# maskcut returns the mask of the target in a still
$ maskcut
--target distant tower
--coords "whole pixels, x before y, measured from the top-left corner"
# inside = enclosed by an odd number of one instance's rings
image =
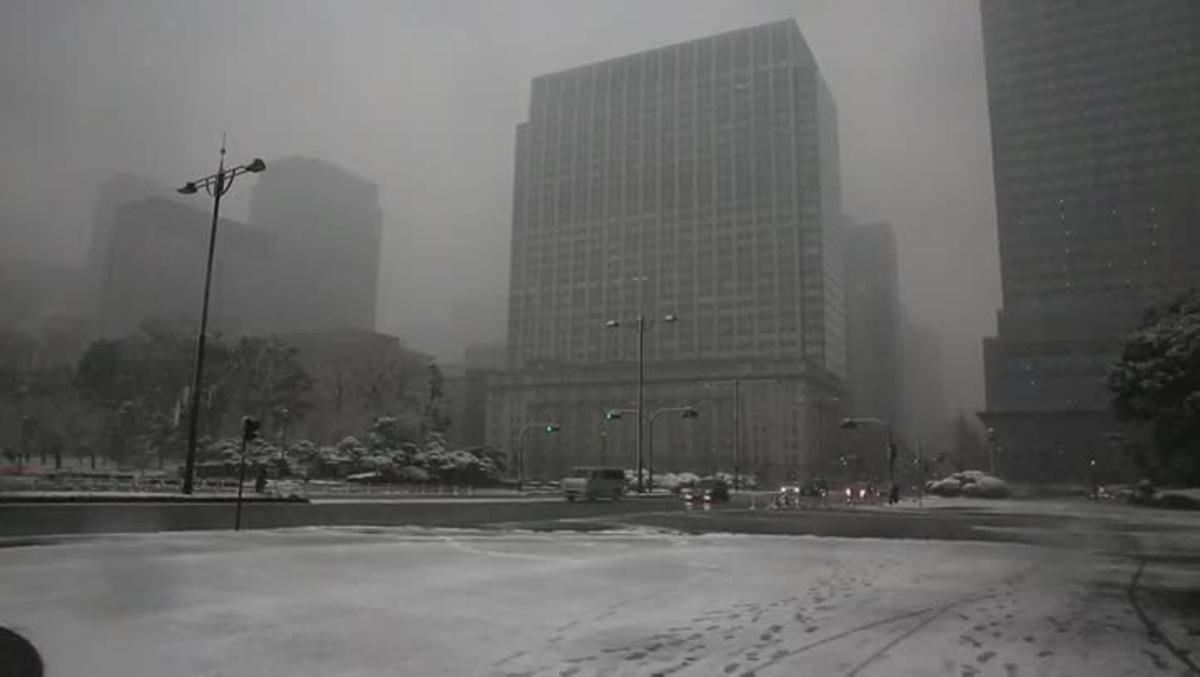
[[[836,109],[825,80],[795,21],[788,20],[711,36],[540,76],[532,81],[529,120],[517,129],[508,340],[512,366],[541,362],[592,364],[633,359],[634,344],[605,329],[605,319],[671,311],[687,319],[671,332],[647,337],[647,355],[652,360],[793,359],[808,361],[840,377],[845,373],[845,348],[840,237],[842,215]]]
[[[269,162],[270,171],[261,175],[251,192],[249,223],[275,236],[275,285],[271,295],[274,300],[269,326],[276,331],[312,331],[336,329],[375,330],[382,232],[382,213],[377,185],[321,159],[302,157],[291,157]]]
[[[170,189],[152,180],[132,174],[118,174],[102,182],[99,188],[93,217],[91,238],[86,261],[86,283],[88,296],[85,300],[85,307],[98,314],[102,305],[103,291],[107,283],[107,276],[110,270],[109,263],[117,212],[122,205],[155,197],[170,197],[174,193]]]
[[[849,385],[852,393],[853,410],[857,415],[878,417],[891,422],[897,421],[897,402],[900,386],[902,333],[896,243],[892,227],[885,222],[850,225],[847,229],[845,252],[847,273],[845,284],[846,292]]]

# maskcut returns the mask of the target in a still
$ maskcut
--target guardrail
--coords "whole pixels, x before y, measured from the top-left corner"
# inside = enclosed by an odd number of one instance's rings
[[[301,478],[268,479],[264,494],[276,496],[322,497],[391,496],[446,496],[467,497],[481,495],[517,495],[516,487],[443,484],[411,484],[317,480],[305,481]],[[18,478],[5,478],[0,484],[0,494],[20,495],[37,493],[152,494],[171,494],[180,492],[180,480],[169,476],[144,477],[109,475],[90,476],[26,476]],[[194,495],[234,494],[238,488],[238,480],[231,478],[197,478],[194,485]],[[527,483],[521,495],[539,495],[558,494],[558,483]],[[243,488],[251,490],[255,484],[254,479],[247,479]]]

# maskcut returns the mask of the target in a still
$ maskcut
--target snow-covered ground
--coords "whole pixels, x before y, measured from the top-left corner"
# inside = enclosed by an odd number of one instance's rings
[[[686,536],[648,531],[585,533],[498,533],[463,530],[310,528],[277,531],[129,536],[0,550],[0,623],[27,635],[43,652],[51,675],[127,676],[196,675],[745,675],[1187,675],[1162,642],[1152,642],[1127,593],[1138,563],[1082,550],[986,543],[723,535]],[[1164,623],[1173,644],[1200,654],[1200,641],[1147,594],[1141,603],[1148,615]],[[1188,575],[1165,560],[1150,564],[1142,577],[1165,585]]]

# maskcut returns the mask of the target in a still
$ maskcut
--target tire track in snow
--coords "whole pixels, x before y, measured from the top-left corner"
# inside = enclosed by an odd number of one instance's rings
[[[1187,652],[1175,645],[1148,616],[1138,601],[1137,596],[1137,587],[1146,566],[1146,560],[1142,559],[1135,571],[1128,586],[1128,594],[1130,602],[1139,619],[1146,628],[1149,638],[1154,642],[1161,643],[1172,655],[1186,666],[1195,675],[1200,675],[1200,667],[1190,657]]]

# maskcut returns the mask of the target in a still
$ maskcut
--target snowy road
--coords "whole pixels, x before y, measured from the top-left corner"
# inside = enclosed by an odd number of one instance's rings
[[[503,533],[447,530],[307,528],[283,531],[141,535],[0,550],[0,623],[24,633],[42,650],[52,676],[264,675],[746,675],[1189,675],[1163,642],[1152,642],[1127,593],[1137,562],[1081,550],[989,543],[635,532],[607,533]],[[1178,583],[1188,565],[1159,560],[1145,576]],[[1175,649],[1198,639],[1175,626],[1170,632]],[[1168,613],[1148,599],[1143,604],[1152,616]]]

